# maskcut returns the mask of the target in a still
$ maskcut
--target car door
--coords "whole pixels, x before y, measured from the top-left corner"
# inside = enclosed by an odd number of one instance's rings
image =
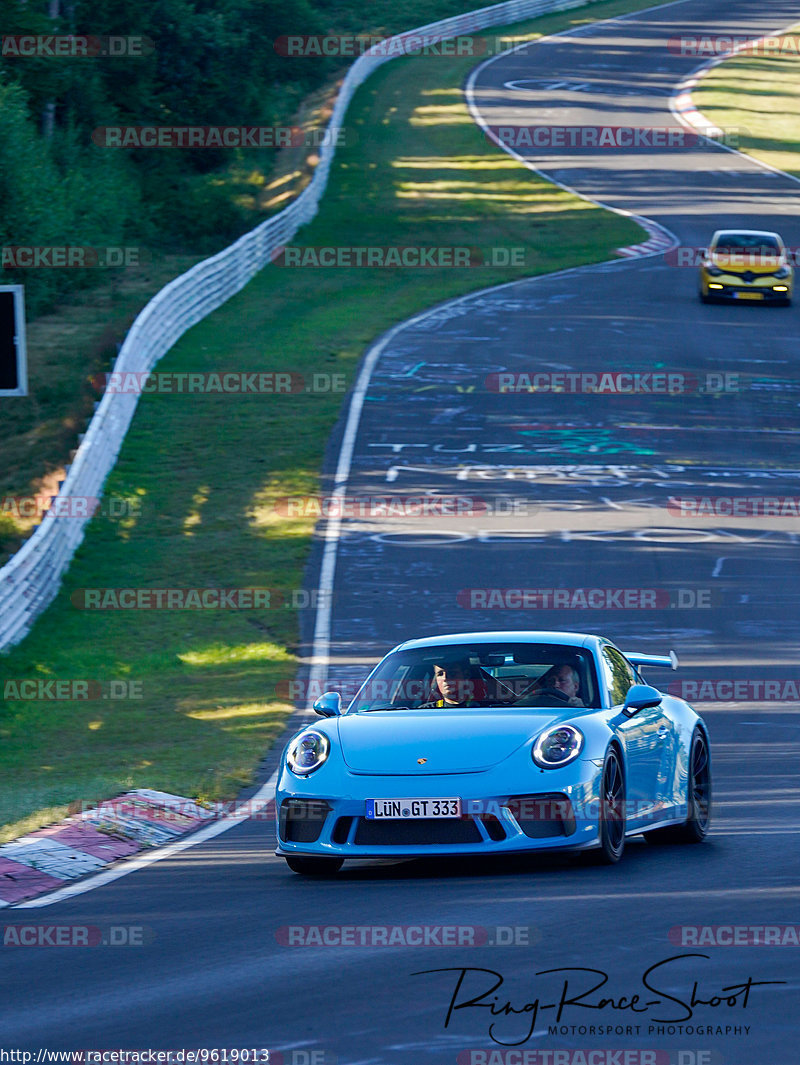
[[[620,716],[617,725],[626,747],[627,763],[626,796],[628,828],[646,824],[657,818],[664,805],[665,793],[664,767],[671,738],[670,723],[661,705],[639,711],[629,718]],[[633,684],[642,682],[631,665],[618,649],[610,645],[604,645],[602,655],[605,678],[611,704],[620,714],[628,691]]]

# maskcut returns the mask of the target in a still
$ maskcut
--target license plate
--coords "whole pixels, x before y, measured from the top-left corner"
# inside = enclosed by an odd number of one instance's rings
[[[461,814],[460,798],[454,797],[445,798],[401,799],[366,799],[366,819],[401,819],[460,818]]]
[[[752,292],[736,292],[734,297],[738,299],[751,300],[762,300],[764,296],[760,293]]]

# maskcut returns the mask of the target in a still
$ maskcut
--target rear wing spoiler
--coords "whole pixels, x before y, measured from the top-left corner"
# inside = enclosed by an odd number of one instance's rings
[[[668,656],[664,656],[635,653],[626,653],[627,659],[633,664],[637,666],[656,666],[667,667],[676,670],[679,664],[677,656],[673,649]]]

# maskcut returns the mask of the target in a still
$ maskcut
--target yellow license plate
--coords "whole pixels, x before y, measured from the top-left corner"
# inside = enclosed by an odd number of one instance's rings
[[[752,300],[763,300],[763,296],[761,293],[751,292],[738,292],[734,295],[737,299]]]

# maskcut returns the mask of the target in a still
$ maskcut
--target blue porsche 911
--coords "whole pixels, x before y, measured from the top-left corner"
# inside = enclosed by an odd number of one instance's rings
[[[621,858],[627,836],[643,833],[649,841],[701,842],[708,832],[711,802],[710,748],[706,725],[690,705],[645,683],[638,667],[678,667],[675,655],[625,654],[600,636],[563,632],[511,632],[460,633],[410,641],[397,646],[377,665],[345,711],[339,693],[327,692],[313,704],[322,721],[304,727],[290,740],[282,759],[276,793],[278,852],[294,872],[318,876],[338,871],[345,859],[496,854],[549,850],[593,850],[600,861],[612,863]]]

